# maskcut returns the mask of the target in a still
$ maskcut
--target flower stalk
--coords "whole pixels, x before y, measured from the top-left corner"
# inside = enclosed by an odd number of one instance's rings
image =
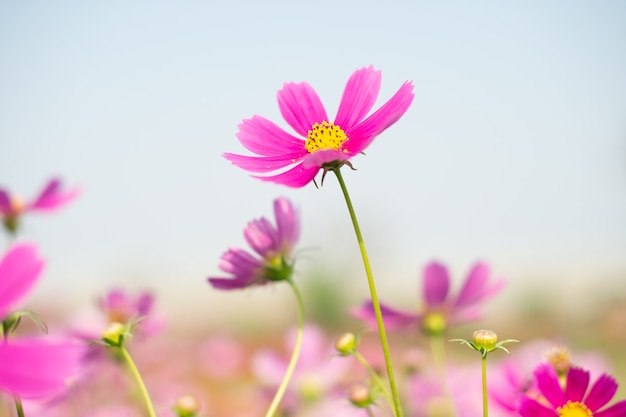
[[[265,416],[268,417],[273,417],[277,410],[284,395],[295,370],[299,357],[302,343],[304,323],[304,303],[300,292],[294,281],[290,278],[286,279],[293,291],[297,301],[298,309],[297,334],[292,355],[285,374]]]
[[[333,168],[332,170],[336,175],[346,202],[349,213],[351,218],[362,257],[376,319],[379,336],[384,356],[394,408],[394,413],[396,417],[403,416],[401,407],[392,364],[388,342],[374,280],[366,249],[355,212],[345,183],[339,168]]]
[[[138,385],[140,389],[141,394],[145,403],[148,414],[149,417],[156,417],[156,415],[150,396],[144,383],[140,373],[128,351],[121,342],[118,347],[130,370]]]

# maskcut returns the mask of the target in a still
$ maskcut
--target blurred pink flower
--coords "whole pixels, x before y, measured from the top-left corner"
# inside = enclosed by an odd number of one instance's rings
[[[242,369],[245,356],[245,348],[235,338],[224,335],[218,335],[208,339],[201,343],[198,349],[198,355],[200,360],[199,364],[208,375],[224,379],[238,377]]]
[[[432,262],[425,266],[423,281],[424,307],[422,312],[418,314],[402,312],[381,304],[381,308],[385,325],[389,330],[411,327],[416,325],[428,334],[441,334],[451,325],[472,321],[480,318],[481,303],[492,297],[501,290],[505,281],[501,279],[493,283],[488,283],[490,272],[489,265],[479,262],[474,265],[466,279],[458,295],[454,296],[449,293],[450,280],[448,272],[445,266],[436,262]],[[376,321],[372,304],[370,300],[361,307],[352,311],[354,316],[365,321],[372,326],[376,326]]]
[[[336,351],[332,343],[327,340],[321,329],[314,325],[310,324],[304,326],[302,349],[298,362],[284,401],[286,407],[300,406],[306,403],[318,402],[324,398],[329,398],[329,394],[346,375],[353,363],[350,358],[336,357]],[[252,359],[252,372],[261,383],[268,387],[275,388],[279,386],[288,366],[288,358],[284,358],[281,354],[267,350],[261,350]],[[289,352],[293,351],[297,331],[293,328],[288,334],[286,340],[286,350]]]
[[[248,243],[261,258],[255,257],[248,252],[239,248],[233,247],[223,254],[220,264],[221,270],[232,275],[230,278],[212,277],[208,279],[214,288],[227,290],[244,288],[253,285],[262,285],[272,281],[290,279],[293,268],[292,253],[299,237],[300,227],[298,216],[291,202],[285,198],[279,198],[274,201],[275,226],[264,217],[250,222],[244,230],[244,235]]]
[[[614,378],[606,374],[602,374],[594,383],[589,391],[590,373],[582,368],[573,367],[567,372],[565,387],[561,386],[555,369],[550,364],[542,364],[534,371],[537,387],[547,402],[524,396],[520,400],[519,412],[522,417],[556,417],[563,416],[626,417],[626,400],[615,403],[607,408],[602,409],[615,395],[618,386]]]
[[[28,202],[24,202],[16,196],[11,194],[6,190],[0,188],[0,214],[6,227],[10,232],[15,233],[17,229],[19,217],[24,213],[37,211],[44,212],[48,212],[53,211],[62,207],[73,200],[79,195],[80,191],[76,188],[66,191],[61,190],[61,181],[57,178],[53,178],[47,184],[37,197],[33,200]]]
[[[381,72],[370,66],[355,71],[347,82],[336,117],[332,124],[316,92],[308,83],[286,83],[278,93],[278,104],[283,118],[303,140],[288,133],[270,121],[260,116],[244,120],[239,126],[238,139],[248,150],[260,156],[247,156],[227,153],[223,156],[241,169],[256,173],[268,173],[291,167],[285,171],[272,175],[255,177],[265,181],[269,181],[292,187],[301,187],[312,181],[321,168],[328,166],[339,166],[366,149],[375,137],[399,120],[408,109],[414,97],[412,83],[406,81],[383,106],[366,118],[376,102],[381,84]]]
[[[0,389],[27,397],[38,397],[50,395],[64,387],[66,379],[77,371],[84,347],[74,341],[64,340],[49,341],[41,337],[33,338],[9,339],[6,336],[0,344]],[[43,270],[43,262],[38,256],[36,247],[31,244],[18,244],[9,249],[0,262],[0,318],[5,318],[7,314],[32,288]]]

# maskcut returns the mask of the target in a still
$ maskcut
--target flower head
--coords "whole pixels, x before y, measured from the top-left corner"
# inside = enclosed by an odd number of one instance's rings
[[[590,373],[582,368],[571,367],[567,373],[565,388],[561,387],[556,370],[549,364],[542,364],[536,369],[534,374],[539,390],[547,402],[542,402],[527,396],[522,397],[519,407],[519,413],[523,417],[626,417],[626,399],[618,402],[607,408],[602,409],[613,397],[617,390],[617,382],[610,376],[603,374],[596,380],[589,391]]]
[[[352,157],[364,151],[374,138],[401,118],[408,109],[414,97],[412,83],[406,81],[387,102],[372,114],[366,117],[375,104],[381,86],[381,73],[371,66],[355,71],[347,82],[335,120],[331,121],[317,94],[308,83],[286,83],[277,95],[280,112],[285,120],[301,138],[291,135],[272,122],[260,116],[244,120],[239,126],[238,138],[244,147],[260,156],[249,156],[225,153],[224,157],[239,167],[250,172],[263,174],[280,171],[276,175],[254,176],[265,181],[269,181],[292,187],[301,187],[312,181],[321,169],[338,167],[349,162]]]
[[[247,242],[260,258],[254,256],[243,249],[232,247],[223,255],[220,265],[221,270],[232,275],[230,278],[212,277],[208,279],[213,287],[226,290],[243,288],[253,285],[261,285],[270,282],[290,279],[293,271],[292,253],[299,236],[299,221],[298,216],[290,201],[284,198],[278,198],[274,202],[275,225],[264,217],[251,221],[244,230],[244,236]]]
[[[27,397],[40,397],[49,395],[65,386],[65,379],[75,372],[83,354],[83,347],[74,341],[62,340],[49,341],[39,337],[6,340],[0,343],[0,390],[11,392]],[[43,269],[43,262],[38,256],[36,247],[31,244],[21,244],[11,247],[0,261],[0,320],[6,318],[7,314],[32,288],[40,276]]]
[[[500,279],[493,283],[488,283],[490,272],[488,265],[480,262],[474,265],[466,279],[458,295],[454,296],[449,293],[450,278],[446,267],[433,261],[424,268],[423,284],[424,306],[422,312],[418,314],[402,312],[380,304],[386,327],[390,329],[397,329],[410,327],[416,324],[426,333],[432,335],[442,334],[451,325],[472,321],[480,317],[480,304],[497,293],[504,286],[504,281]],[[356,317],[375,325],[375,317],[371,302],[367,302],[360,308],[353,312]]]
[[[73,189],[66,191],[61,191],[61,181],[57,178],[52,178],[46,185],[37,197],[33,200],[29,202],[24,202],[16,196],[12,195],[4,189],[0,189],[0,215],[7,230],[13,234],[17,232],[19,217],[24,213],[33,211],[48,212],[60,208],[77,197],[79,193],[79,189]]]

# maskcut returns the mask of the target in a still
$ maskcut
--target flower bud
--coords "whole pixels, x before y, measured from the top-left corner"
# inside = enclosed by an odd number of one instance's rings
[[[102,334],[102,339],[106,342],[112,345],[116,346],[120,346],[123,340],[123,338],[127,331],[126,327],[122,323],[116,322],[112,322],[109,326]]]
[[[488,352],[493,351],[496,347],[498,339],[496,333],[492,331],[488,330],[478,330],[473,333],[473,342],[476,347],[486,349],[484,350]]]
[[[348,392],[348,398],[351,403],[357,407],[361,408],[365,408],[372,404],[372,398],[370,390],[368,387],[362,384],[356,384],[351,386]]]
[[[189,394],[185,394],[187,395],[179,396],[173,409],[177,417],[194,417],[200,409],[200,404],[198,400],[195,396]]]
[[[346,356],[350,355],[355,352],[357,345],[357,338],[355,334],[350,332],[347,332],[337,338],[335,344],[335,348],[342,356]]]

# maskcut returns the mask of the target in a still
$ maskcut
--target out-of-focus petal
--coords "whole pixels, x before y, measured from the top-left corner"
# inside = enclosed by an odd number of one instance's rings
[[[301,163],[286,171],[276,175],[268,176],[252,176],[265,181],[272,182],[295,188],[299,188],[304,186],[311,182],[320,169],[319,167],[304,168]]]
[[[305,151],[304,141],[291,135],[272,122],[260,116],[254,116],[250,119],[247,119],[238,125],[239,130],[237,137],[244,147],[257,154],[267,156],[276,156],[294,153],[301,151]]]
[[[381,71],[375,70],[373,66],[369,66],[358,70],[354,72],[348,81],[344,90],[341,101],[334,124],[341,127],[344,131],[354,126],[364,118],[373,107],[377,99],[381,84]]]
[[[418,321],[419,317],[418,315],[399,311],[389,307],[381,303],[380,306],[384,324],[388,330],[392,330],[403,329],[409,326],[416,325]],[[370,301],[364,303],[361,307],[351,310],[351,315],[368,323],[371,327],[375,328],[377,324],[374,308],[372,302]]]
[[[229,153],[224,153],[223,157],[228,160],[234,165],[247,171],[257,173],[262,173],[271,172],[291,165],[301,160],[303,156],[308,153],[306,151],[298,153],[287,154],[276,156],[260,157],[241,155]]]
[[[539,403],[535,400],[524,396],[521,401],[520,406],[518,412],[523,417],[558,417],[554,410],[550,409],[543,405]]]
[[[284,247],[281,249],[290,253],[297,242],[300,234],[300,224],[297,212],[289,200],[285,198],[279,198],[274,201],[274,212],[279,239]]]
[[[305,82],[300,83],[285,83],[283,87],[277,95],[280,111],[283,117],[294,130],[303,137],[307,137],[309,131],[315,123],[320,123],[324,121],[329,121],[325,110],[317,94],[311,86]]]
[[[426,303],[429,307],[435,307],[443,303],[447,296],[449,289],[449,277],[448,272],[445,266],[436,262],[431,262],[424,268],[423,287],[424,298]]]
[[[348,139],[342,146],[352,154],[356,154],[365,150],[377,135],[381,133],[400,119],[409,108],[414,98],[413,91],[413,84],[409,82],[405,82],[389,101],[367,118],[352,128],[345,130]]]
[[[542,364],[534,372],[538,387],[541,392],[552,405],[556,408],[561,406],[566,403],[566,397],[560,385],[554,370],[552,366],[548,364]]]
[[[490,268],[486,263],[478,262],[473,266],[454,304],[455,307],[463,308],[467,306],[484,300],[494,295],[502,289],[505,284],[505,281],[501,279],[489,285],[488,286],[488,281],[490,274]]]
[[[614,378],[608,375],[603,374],[596,380],[591,389],[584,402],[591,411],[594,412],[609,402],[615,394],[617,390],[617,384]]]
[[[278,386],[282,380],[282,379],[287,368],[287,363],[279,356],[275,353],[268,350],[264,350],[257,353],[252,359],[251,365],[252,371],[256,377],[262,383],[267,386]]]
[[[51,211],[61,207],[75,199],[80,193],[79,189],[74,189],[67,191],[61,191],[61,181],[58,179],[51,179],[34,202],[27,205],[26,209],[35,209],[41,211]]]
[[[250,222],[244,230],[244,236],[249,246],[264,258],[269,252],[278,252],[280,244],[278,240],[278,235],[276,230],[269,220],[265,218],[261,218]]]
[[[18,244],[8,250],[0,262],[0,320],[4,317],[8,311],[28,293],[40,276],[43,269],[44,263],[37,253],[37,249],[35,245],[31,244]]]
[[[587,390],[590,378],[589,372],[584,370],[580,368],[572,368],[568,371],[567,378],[565,395],[567,400],[581,402]]]
[[[228,290],[239,289],[243,289],[250,285],[250,281],[241,279],[233,278],[216,278],[212,277],[207,279],[213,287],[217,289]]]
[[[0,190],[0,214],[1,214],[5,215],[10,213],[14,210],[13,209],[9,195],[5,190],[1,189]]]
[[[84,352],[84,346],[73,341],[45,341],[39,338],[14,339],[9,343],[0,343],[0,390],[16,393],[24,397],[42,397],[54,394],[65,387],[65,380],[77,372],[79,364]]]

